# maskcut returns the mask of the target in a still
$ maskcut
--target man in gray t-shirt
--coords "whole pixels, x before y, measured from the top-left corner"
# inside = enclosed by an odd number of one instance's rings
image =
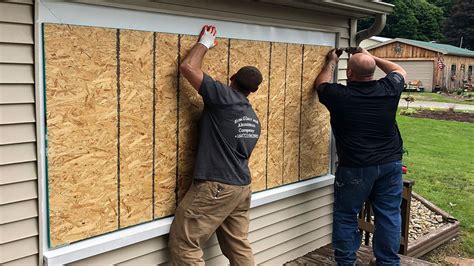
[[[194,169],[193,182],[191,187],[176,210],[175,215],[170,231],[169,247],[173,265],[204,265],[201,246],[216,232],[221,249],[232,265],[255,265],[252,250],[248,241],[249,213],[251,194],[250,184],[251,176],[248,166],[248,161],[260,135],[260,122],[247,97],[250,93],[255,92],[262,81],[262,75],[257,68],[250,66],[243,67],[231,77],[231,85],[227,86],[205,74],[201,69],[203,58],[208,50],[216,45],[215,40],[216,31],[215,27],[205,25],[199,38],[199,42],[193,47],[181,64],[180,69],[182,74],[198,92],[203,97],[204,107],[201,119],[198,150]]]

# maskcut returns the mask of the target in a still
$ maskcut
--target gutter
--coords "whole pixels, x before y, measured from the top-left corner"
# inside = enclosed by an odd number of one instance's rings
[[[373,24],[367,29],[362,30],[356,33],[355,40],[356,38],[356,46],[360,46],[358,45],[365,39],[367,39],[380,33],[384,28],[386,23],[386,19],[387,15],[385,14],[378,14],[375,16],[375,20]]]

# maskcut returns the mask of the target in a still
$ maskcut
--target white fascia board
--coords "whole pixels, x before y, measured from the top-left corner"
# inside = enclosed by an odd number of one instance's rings
[[[216,25],[218,32],[218,37],[238,39],[304,44],[330,46],[334,46],[336,42],[336,33],[289,28],[228,21],[205,18],[183,16],[168,14],[127,9],[68,2],[40,1],[40,16],[39,23],[52,23],[91,26],[125,29],[139,30],[180,34],[185,34],[196,35],[200,32],[203,25],[209,24]]]
[[[148,240],[157,237],[168,234],[173,217],[166,218],[131,227],[111,233],[85,240],[62,247],[48,251],[43,254],[45,265],[63,265],[94,256],[110,251]],[[253,208],[278,201],[289,197],[308,192],[332,185],[334,181],[334,175],[328,175],[316,178],[256,193],[252,195],[251,209]]]

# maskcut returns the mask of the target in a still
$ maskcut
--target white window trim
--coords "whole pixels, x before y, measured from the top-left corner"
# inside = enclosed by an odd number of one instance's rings
[[[337,45],[338,36],[337,32],[310,31],[306,29],[285,28],[278,26],[261,25],[174,15],[75,3],[39,0],[38,5],[38,12],[36,24],[36,29],[39,34],[37,50],[43,52],[42,41],[42,23],[55,23],[140,30],[186,34],[196,34],[204,24],[211,23],[218,27],[220,37],[278,42],[333,46]],[[47,199],[45,156],[45,126],[44,99],[43,54],[39,53],[37,65],[39,97],[37,103],[39,114],[40,135],[38,139],[41,169],[40,178],[41,193],[42,197],[40,204],[41,209],[42,239],[43,254],[45,265],[62,265],[87,258],[167,234],[169,230],[173,217],[164,218],[77,242],[69,245],[52,249],[48,248]],[[251,208],[257,207],[333,184],[334,180],[333,174],[303,181],[252,194]],[[179,19],[180,23],[175,23]]]

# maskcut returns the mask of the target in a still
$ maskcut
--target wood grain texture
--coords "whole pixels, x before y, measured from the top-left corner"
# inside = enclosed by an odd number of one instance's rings
[[[325,58],[331,47],[322,46],[304,45],[303,75],[301,113],[300,151],[300,179],[306,179],[323,175],[328,173],[329,169],[329,142],[330,136],[329,113],[325,107],[321,104],[314,90],[314,81],[316,77],[320,72],[325,62]]]
[[[155,62],[156,88],[155,94],[156,100],[155,108],[156,113],[155,124],[155,178],[154,201],[155,207],[154,216],[155,218],[167,216],[173,214],[176,204],[175,190],[176,188],[177,124],[177,107],[178,43],[178,36],[173,34],[165,34],[157,33],[155,38],[156,46],[156,64]]]
[[[260,137],[253,151],[249,162],[249,166],[252,177],[252,189],[254,192],[266,189],[266,157],[267,139],[268,83],[270,44],[269,42],[242,40],[231,40],[230,47],[230,71],[229,75],[236,73],[242,66],[254,66],[259,69],[263,76],[263,80],[259,87],[258,91],[249,95],[249,99],[260,121],[261,131]]]
[[[184,77],[181,76],[179,90],[179,137],[178,158],[178,175],[177,179],[178,189],[178,202],[183,198],[191,183],[196,155],[198,146],[198,128],[203,106],[202,98]],[[203,64],[203,71],[215,79],[221,81],[225,84],[228,77],[227,69],[228,63],[227,46],[227,39],[218,39],[219,45],[209,50],[204,59]],[[186,35],[181,37],[180,46],[180,57],[182,61],[197,41],[197,36],[190,36]]]
[[[286,90],[285,104],[284,119],[285,123],[284,130],[284,166],[283,183],[286,184],[295,182],[299,180],[299,171],[298,167],[299,153],[300,115],[301,87],[302,59],[302,45],[296,44],[289,44],[288,47],[287,63],[286,80],[287,85]]]
[[[196,42],[198,37],[127,30],[120,30],[120,100],[117,94],[117,30],[101,28],[47,24],[45,28],[46,97],[48,137],[48,175],[51,241],[54,247],[116,230],[120,220],[120,227],[126,227],[173,214],[177,203],[185,194],[191,182],[198,144],[198,125],[203,106],[202,98],[178,72],[179,57],[182,61]],[[329,47],[305,45],[303,54],[303,45],[241,40],[218,39],[219,45],[207,52],[203,64],[203,71],[224,84],[228,83],[229,76],[245,65],[252,65],[260,69],[264,79],[257,92],[248,96],[261,123],[261,135],[249,161],[253,192],[328,173],[329,155],[329,114],[312,92],[313,81],[320,70]],[[117,165],[120,157],[120,185],[118,188]],[[118,121],[118,99],[120,103],[120,127]],[[120,129],[120,154],[117,148]]]
[[[268,128],[268,153],[267,188],[272,188],[283,184],[283,160],[284,128],[284,119],[286,79],[286,59],[287,45],[282,43],[272,43],[270,79],[269,95]]]
[[[46,82],[46,111],[48,130],[48,173],[50,232],[52,246],[57,246],[116,230],[118,225],[117,208],[117,114],[116,73],[116,30],[100,28],[46,24],[44,30]]]
[[[191,184],[194,166],[195,158],[197,152],[198,142],[198,125],[203,106],[202,98],[199,96],[197,92],[184,77],[180,76],[179,81],[179,105],[178,110],[179,114],[178,127],[178,169],[177,182],[178,190],[177,201],[180,202]],[[191,36],[180,36],[180,57],[182,61],[196,42],[196,38]]]
[[[152,207],[153,155],[153,32],[121,30],[120,35],[120,151],[120,228],[145,222],[153,219]]]

